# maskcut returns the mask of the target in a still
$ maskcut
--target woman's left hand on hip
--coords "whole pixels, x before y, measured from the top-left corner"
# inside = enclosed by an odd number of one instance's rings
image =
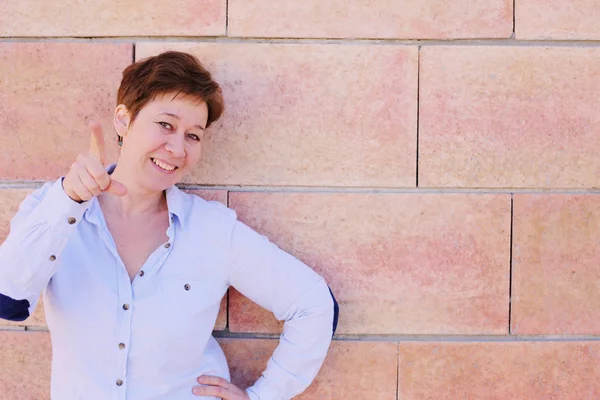
[[[246,391],[239,388],[225,379],[220,377],[204,375],[197,378],[198,383],[206,386],[194,386],[192,390],[193,394],[197,396],[210,396],[220,398],[224,400],[250,400],[250,399]]]

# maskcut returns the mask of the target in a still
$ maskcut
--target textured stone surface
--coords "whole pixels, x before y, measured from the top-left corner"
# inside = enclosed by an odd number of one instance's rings
[[[381,400],[392,400],[396,398],[397,367],[397,343],[374,342],[334,341],[331,346],[326,360],[312,385],[301,395],[293,399],[304,400],[374,399]],[[244,388],[251,385],[259,378],[275,348],[279,341],[262,339],[219,339],[229,362],[232,376],[232,382]]]
[[[354,38],[508,38],[512,33],[513,22],[512,1],[500,0],[481,1],[473,0],[459,0],[452,2],[437,0],[424,1],[416,0],[356,0],[351,2],[339,0],[328,1],[310,0],[292,0],[276,2],[265,0],[229,0],[229,36],[270,37]]]
[[[600,15],[600,3],[596,0],[516,0],[515,27],[516,39],[557,39],[580,40],[600,40],[600,26],[598,22]]]
[[[600,235],[600,195],[533,195],[516,195],[514,201],[512,315],[512,332],[518,334],[591,334],[600,335],[600,245],[597,240]]]
[[[168,48],[192,52],[200,58],[214,74],[217,81],[223,86],[226,109],[222,121],[207,131],[202,161],[187,182],[210,184],[345,186],[415,186],[416,156],[416,112],[417,48],[400,46],[346,46],[248,43],[244,44],[138,43],[135,50],[138,58],[156,54]]]
[[[51,343],[49,332],[0,331],[0,400],[50,400]]]
[[[238,212],[239,218],[323,275],[330,284],[340,304],[341,311],[338,333],[355,334],[504,334],[508,332],[510,200],[509,195],[414,194],[321,194],[231,192],[229,205]],[[274,332],[273,316],[255,311],[259,308],[233,292],[230,301],[229,328],[236,332]]]
[[[119,36],[211,36],[224,35],[226,26],[226,0],[178,0],[167,2],[156,0],[129,0],[118,4],[107,0],[88,1],[84,0],[19,0],[0,2],[0,36]]]
[[[21,203],[29,193],[30,193],[35,189],[0,189],[0,243],[3,243],[10,231],[10,222],[17,212]]]
[[[597,138],[600,127],[600,96],[600,48],[466,46],[442,47],[431,46],[422,48],[420,65],[419,156],[419,187],[497,187],[576,188],[600,186],[600,142]]]
[[[489,400],[524,399],[594,400],[600,398],[600,382],[597,378],[600,374],[600,342],[522,342],[504,343],[482,342],[480,343],[400,343],[399,362],[398,398],[404,400],[421,400],[425,399],[448,400],[466,399]]]
[[[91,119],[99,120],[102,124],[107,142],[107,161],[115,161],[117,152],[116,139],[112,122],[112,117],[122,70],[132,61],[132,46],[124,44],[86,43],[52,43],[48,42],[30,43],[0,43],[0,145],[0,179],[37,180],[53,180],[66,173],[78,153],[89,150],[90,134],[86,122]]]
[[[228,194],[227,190],[222,190],[200,189],[186,189],[185,192],[196,195],[208,201],[217,201],[223,204],[223,205],[227,205],[227,198]]]

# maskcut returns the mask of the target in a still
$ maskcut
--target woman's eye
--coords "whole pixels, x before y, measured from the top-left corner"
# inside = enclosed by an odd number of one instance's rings
[[[198,136],[195,134],[188,134],[188,137],[195,141],[199,141],[200,140],[199,136]]]
[[[164,128],[171,130],[173,129],[172,125],[168,123],[164,122],[158,122],[158,124]]]

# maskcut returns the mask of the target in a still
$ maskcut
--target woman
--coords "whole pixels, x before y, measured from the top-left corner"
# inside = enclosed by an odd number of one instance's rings
[[[0,317],[19,321],[28,318],[43,292],[46,317],[53,343],[52,398],[59,400],[81,399],[174,400],[202,397],[207,398],[267,400],[288,399],[302,392],[312,381],[325,358],[337,320],[337,305],[325,281],[307,266],[280,249],[236,219],[236,214],[226,207],[180,191],[175,184],[200,161],[203,132],[220,117],[223,108],[221,90],[194,56],[178,52],[168,52],[132,64],[124,70],[113,121],[121,149],[117,164],[105,169],[103,134],[98,124],[91,124],[91,147],[88,153],[80,154],[64,178],[48,183],[25,199],[12,222],[10,234],[0,249]],[[286,322],[283,335],[261,378],[246,391],[229,383],[229,372],[222,350],[211,335],[222,297],[230,285]]]

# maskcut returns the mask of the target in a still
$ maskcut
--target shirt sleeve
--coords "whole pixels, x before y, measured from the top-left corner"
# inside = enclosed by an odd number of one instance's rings
[[[290,399],[304,391],[311,383],[322,365],[331,342],[334,329],[334,309],[337,305],[324,279],[305,264],[279,248],[266,238],[237,220],[231,238],[233,265],[230,281],[231,285],[257,304],[273,312],[277,319],[285,321],[279,344],[267,364],[265,371],[255,384],[246,390],[252,400],[277,400]]]
[[[56,181],[48,183],[28,196],[21,204],[18,212],[11,221],[9,235],[0,247],[0,317],[5,319],[24,320],[32,313],[43,289],[44,289],[60,264],[61,254],[71,235],[76,229],[90,202],[77,203],[67,196],[62,187],[62,177]]]

